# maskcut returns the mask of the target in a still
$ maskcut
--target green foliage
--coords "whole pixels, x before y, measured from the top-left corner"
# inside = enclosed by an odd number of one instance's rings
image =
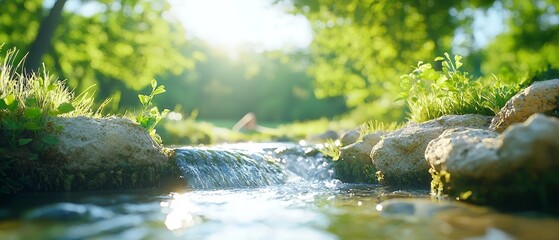
[[[136,115],[136,122],[145,129],[156,142],[160,144],[163,143],[159,135],[157,135],[155,128],[159,121],[165,117],[169,112],[168,108],[160,112],[157,106],[153,106],[153,100],[154,96],[161,94],[166,92],[164,85],[157,85],[157,82],[154,78],[151,82],[151,87],[152,89],[149,95],[138,94],[138,97],[142,105],[142,111]]]
[[[312,62],[308,72],[315,78],[315,94],[319,97],[344,96],[348,105],[352,107],[369,104],[384,114],[368,114],[382,121],[399,121],[404,106],[399,105],[387,106],[387,99],[395,99],[394,93],[401,91],[398,82],[401,69],[405,69],[410,59],[423,59],[441,52],[451,47],[452,35],[458,22],[452,20],[448,10],[456,5],[451,1],[441,1],[433,5],[424,1],[369,1],[353,0],[345,1],[323,0],[293,0],[294,12],[305,15],[311,23],[315,32],[311,48]]]
[[[324,146],[323,147],[319,149],[321,153],[325,155],[326,156],[331,157],[333,161],[337,161],[340,159],[341,151],[341,145],[340,141],[336,140],[328,139],[326,143],[322,145]]]
[[[358,140],[356,141],[361,141],[362,137],[370,133],[378,132],[379,131],[383,131],[387,132],[392,131],[399,129],[404,126],[404,123],[392,122],[388,123],[382,122],[375,120],[369,120],[361,125],[359,129],[360,136]]]
[[[180,114],[176,110],[167,115],[158,126],[157,131],[161,138],[166,144],[181,145],[213,144],[217,140],[214,131],[215,126],[206,122],[198,122],[196,119],[197,115],[197,111],[193,111],[186,119],[170,119],[171,114]]]
[[[185,32],[178,20],[168,17],[171,5],[166,1],[152,0],[114,1],[93,0],[95,1],[76,1],[77,7],[65,8],[61,20],[56,29],[47,53],[43,57],[43,61],[48,69],[56,75],[68,80],[67,84],[80,93],[89,86],[96,85],[92,89],[99,99],[111,97],[116,93],[123,93],[122,100],[128,100],[127,107],[134,107],[137,92],[150,84],[151,79],[168,74],[179,74],[186,69],[194,67],[196,60],[184,51],[187,42]],[[29,47],[36,39],[39,26],[50,9],[45,9],[42,0],[14,0],[2,2],[2,15],[0,19],[0,43],[5,42],[7,47],[16,47],[24,51],[30,51]],[[88,9],[87,14],[82,14],[79,4]],[[39,41],[48,42],[46,38]]]
[[[239,51],[236,59],[232,59],[227,53],[218,49],[213,49],[206,44],[193,40],[189,52],[202,54],[206,57],[203,62],[199,62],[192,71],[186,71],[183,75],[170,77],[165,79],[158,79],[160,83],[173,87],[167,89],[167,93],[156,100],[158,105],[172,109],[177,105],[181,105],[185,114],[195,109],[199,112],[198,118],[204,120],[238,120],[248,112],[253,112],[259,122],[272,122],[303,121],[325,117],[331,117],[346,111],[344,99],[340,97],[317,99],[314,93],[313,79],[305,73],[308,63],[301,52],[287,53],[276,51],[258,53],[248,50]]]
[[[434,60],[442,65],[441,69],[437,70],[429,63],[419,62],[412,72],[401,77],[401,85],[404,90],[400,95],[399,99],[405,99],[410,109],[410,119],[417,122],[421,122],[436,118],[445,115],[454,114],[458,115],[465,114],[475,114],[492,115],[499,111],[502,106],[519,90],[519,85],[506,83],[495,76],[492,78],[485,78],[473,79],[467,72],[463,72],[459,70],[462,66],[462,57],[458,55],[451,57],[447,52],[444,57],[438,57]]]
[[[45,71],[41,74],[34,73],[26,75],[18,74],[16,69],[20,64],[13,65],[18,52],[14,49],[10,49],[4,58],[0,58],[0,179],[3,183],[0,193],[8,193],[15,192],[22,186],[20,180],[10,178],[7,170],[12,168],[16,161],[36,161],[52,146],[59,142],[55,135],[61,128],[53,124],[51,117],[59,117],[84,115],[88,116],[99,115],[99,110],[95,113],[90,109],[94,101],[85,94],[77,97],[60,81]]]

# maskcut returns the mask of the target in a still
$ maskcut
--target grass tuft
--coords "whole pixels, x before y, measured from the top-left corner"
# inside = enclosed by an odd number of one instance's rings
[[[419,62],[412,72],[401,77],[402,82],[401,84],[404,90],[400,95],[399,99],[406,100],[410,110],[409,117],[412,121],[418,122],[422,122],[440,117],[445,115],[454,114],[458,115],[469,114],[495,115],[505,104],[511,97],[519,91],[521,85],[514,83],[508,83],[493,75],[492,77],[474,79],[466,72],[459,71],[462,65],[461,61],[462,57],[458,55],[451,57],[447,52],[444,57],[439,57],[435,58],[435,62],[441,62],[442,66],[441,70],[436,70],[431,64],[427,63]]]

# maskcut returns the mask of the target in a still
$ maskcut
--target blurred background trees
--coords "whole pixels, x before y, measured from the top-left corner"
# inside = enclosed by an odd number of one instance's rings
[[[304,16],[312,26],[313,40],[308,48],[285,50],[258,49],[248,44],[242,45],[234,55],[191,34],[170,10],[176,5],[164,0],[0,0],[0,43],[4,43],[3,51],[15,47],[21,50],[20,58],[29,51],[28,66],[36,69],[36,58],[41,60],[49,71],[68,81],[70,86],[80,92],[93,85],[98,101],[110,96],[113,100],[107,111],[121,111],[138,107],[137,92],[145,89],[153,78],[166,85],[168,92],[157,99],[157,103],[186,115],[197,109],[199,118],[235,120],[252,111],[263,121],[285,122],[337,116],[353,119],[357,124],[370,119],[385,121],[400,121],[405,119],[404,103],[394,101],[401,90],[400,76],[411,71],[419,60],[431,62],[435,57],[447,52],[464,55],[464,69],[476,76],[496,74],[510,81],[520,81],[539,69],[559,66],[559,2],[554,0],[485,0],[463,1],[409,0],[392,1],[384,0],[270,0],[293,14]],[[51,37],[38,33],[42,26],[48,25],[46,20],[55,27]],[[58,19],[49,18],[63,4]]]

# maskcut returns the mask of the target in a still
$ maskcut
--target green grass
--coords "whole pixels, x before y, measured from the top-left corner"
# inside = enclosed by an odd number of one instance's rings
[[[506,82],[496,76],[474,79],[466,72],[459,71],[462,65],[461,61],[462,57],[458,55],[453,57],[445,53],[445,57],[439,57],[435,58],[435,62],[441,62],[443,68],[437,71],[431,64],[427,63],[419,62],[412,72],[401,77],[402,82],[401,84],[404,90],[400,95],[400,99],[405,99],[410,110],[409,115],[410,120],[417,122],[422,122],[440,117],[446,115],[454,114],[458,115],[467,114],[472,114],[495,115],[504,105],[510,98],[520,90],[520,85],[515,83]]]
[[[16,148],[28,145],[33,145],[37,147],[44,144],[48,145],[57,143],[53,135],[57,129],[50,120],[51,117],[92,116],[100,115],[100,110],[92,111],[93,99],[87,92],[77,96],[60,81],[45,71],[40,74],[33,73],[27,74],[22,74],[17,71],[21,64],[14,65],[14,59],[18,52],[14,49],[8,51],[5,57],[0,59],[0,127],[3,138],[0,142],[0,147]]]
[[[2,183],[0,187],[0,194],[8,194],[18,192],[25,183],[27,176],[14,177],[20,167],[34,165],[43,160],[42,155],[46,153],[50,147],[58,143],[56,133],[62,130],[61,127],[55,125],[51,119],[54,117],[91,116],[100,116],[100,112],[105,103],[96,111],[91,110],[94,103],[91,93],[86,92],[77,96],[60,81],[45,70],[41,73],[23,73],[22,64],[14,62],[18,51],[16,49],[7,50],[6,57],[0,57],[0,179]]]

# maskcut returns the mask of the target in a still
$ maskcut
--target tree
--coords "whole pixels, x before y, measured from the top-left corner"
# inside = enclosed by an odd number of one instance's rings
[[[415,61],[430,61],[446,52],[452,52],[454,38],[457,32],[465,34],[467,39],[473,40],[474,30],[472,26],[476,11],[484,11],[493,6],[500,4],[505,8],[504,13],[511,16],[509,30],[496,38],[486,49],[474,50],[472,41],[465,41],[471,53],[465,61],[471,65],[475,74],[497,74],[504,69],[508,71],[526,71],[544,66],[548,63],[557,63],[557,55],[545,53],[557,52],[559,48],[557,40],[559,29],[558,2],[553,0],[486,0],[464,1],[402,0],[398,1],[378,0],[350,0],[346,1],[324,0],[293,0],[293,13],[305,15],[312,24],[315,36],[312,46],[313,64],[308,71],[315,79],[317,97],[344,96],[350,106],[362,106],[368,103],[373,105],[368,109],[384,109],[397,107],[396,111],[403,111],[397,105],[385,104],[396,99],[395,93],[400,92],[400,76],[411,71]],[[393,120],[399,115],[381,111],[383,113],[374,116],[381,118],[385,115],[392,115],[387,120]]]
[[[391,92],[395,92],[399,88],[398,77],[410,69],[411,61],[418,59],[430,59],[438,53],[446,52],[451,46],[453,32],[458,22],[453,20],[447,11],[452,5],[451,1],[439,2],[435,4],[428,0],[412,1],[370,1],[357,0],[345,1],[323,0],[299,0],[293,2],[297,13],[304,14],[311,22],[316,33],[312,46],[312,53],[314,60],[314,66],[309,70],[316,79],[316,95],[320,97],[344,95],[349,105],[356,106],[365,102],[372,102]]]
[[[501,73],[511,81],[518,81],[518,77],[524,77],[529,73],[549,66],[559,68],[559,48],[559,2],[552,0],[501,0],[505,12],[504,13],[511,17],[508,20],[508,30],[500,35],[482,51],[485,58],[482,67],[482,71],[486,74],[496,73]]]
[[[121,0],[117,1],[103,0],[85,0],[79,1],[84,6],[76,9],[63,10],[65,0],[57,0],[51,9],[43,10],[41,0],[15,0],[6,3],[6,11],[0,21],[1,28],[0,41],[5,42],[7,47],[16,46],[25,51],[30,51],[27,63],[28,69],[37,69],[37,63],[45,62],[47,68],[63,79],[68,79],[68,83],[79,91],[94,84],[100,99],[125,91],[137,91],[148,85],[150,81],[158,75],[170,72],[177,74],[187,68],[194,66],[194,61],[186,56],[181,50],[187,44],[184,30],[177,20],[167,17],[170,7],[168,1],[152,0]],[[31,37],[21,32],[23,28],[36,33]],[[44,12],[48,12],[47,17],[43,18],[30,16],[42,16]],[[80,11],[88,8],[87,12]]]
[[[25,66],[26,70],[30,72],[37,71],[41,64],[42,57],[46,53],[49,46],[52,38],[62,16],[62,12],[67,0],[57,0],[54,4],[48,15],[42,20],[38,30],[37,35],[29,50],[30,53],[25,63],[26,67]]]

